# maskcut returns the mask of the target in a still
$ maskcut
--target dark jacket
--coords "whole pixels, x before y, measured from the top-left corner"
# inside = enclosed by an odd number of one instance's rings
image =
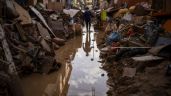
[[[85,11],[83,16],[84,16],[85,23],[86,22],[90,22],[91,20],[92,15],[90,11]]]

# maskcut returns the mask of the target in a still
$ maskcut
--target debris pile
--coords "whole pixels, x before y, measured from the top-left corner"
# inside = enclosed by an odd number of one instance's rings
[[[153,2],[152,4],[147,2],[139,2],[139,3],[129,8],[125,7],[116,9],[119,11],[108,10],[108,18],[105,23],[107,23],[104,30],[105,36],[102,42],[98,44],[101,51],[102,65],[102,69],[106,70],[109,78],[107,82],[109,86],[109,91],[107,92],[108,96],[163,96],[167,96],[171,95],[170,79],[170,65],[171,53],[169,50],[171,46],[171,35],[169,29],[167,25],[171,18],[164,18],[170,14],[166,11],[168,7],[166,4],[166,9],[160,9],[159,11],[152,7],[157,3]],[[162,11],[162,12],[168,14],[158,14]],[[159,6],[154,6],[157,7]]]
[[[12,70],[12,73],[15,72],[21,75],[25,74],[29,74],[34,72],[43,73],[48,73],[54,70],[55,70],[59,69],[61,65],[56,59],[56,55],[55,51],[65,44],[65,42],[71,38],[76,32],[77,31],[77,33],[82,33],[78,29],[82,26],[77,26],[81,23],[71,23],[70,25],[71,14],[66,14],[63,10],[63,6],[55,8],[57,7],[55,5],[51,4],[48,5],[48,9],[40,3],[38,3],[34,6],[31,5],[27,7],[23,7],[14,1],[10,0],[6,0],[10,2],[6,2],[5,0],[2,0],[0,4],[4,4],[1,9],[2,9],[1,16],[0,15],[1,20],[0,31],[1,42],[0,47],[0,53],[1,55],[0,62],[4,64],[8,64],[9,69],[7,68],[5,69],[10,70]],[[78,18],[81,13],[80,14],[78,9],[73,16],[72,14],[72,19],[74,18]],[[76,31],[74,29],[73,25],[76,25],[77,30]],[[13,64],[13,68],[9,67],[12,63]],[[78,14],[79,12],[78,16],[74,16]],[[61,9],[59,10],[56,9]]]

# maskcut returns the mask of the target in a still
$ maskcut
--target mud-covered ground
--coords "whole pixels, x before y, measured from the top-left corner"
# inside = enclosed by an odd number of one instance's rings
[[[115,57],[113,53],[109,52],[105,53],[101,53],[101,56],[99,57],[103,58],[102,63],[103,67],[101,68],[107,71],[108,78],[107,83],[107,84],[109,87],[108,93],[107,91],[108,96],[171,96],[171,78],[170,76],[166,76],[167,66],[171,63],[169,60],[165,60],[153,62],[137,62],[133,61],[130,57],[128,58],[122,58],[121,56],[121,59],[117,61],[115,61]],[[136,69],[136,73],[133,77],[129,77],[123,76],[123,71],[125,67],[134,68]],[[105,39],[105,31],[104,34],[101,34],[99,35],[98,46],[100,49],[104,47]]]
[[[171,78],[165,75],[166,74],[167,64],[171,62],[167,61],[163,61],[155,64],[156,65],[150,66],[145,66],[141,65],[140,67],[139,63],[131,62],[130,58],[126,58],[128,59],[123,59],[120,61],[116,62],[106,63],[103,68],[107,71],[109,79],[108,79],[107,83],[110,87],[110,89],[108,92],[109,96],[170,96],[171,94],[171,81],[170,83]],[[126,67],[130,67],[137,68],[137,71],[134,77],[123,77],[123,68],[125,68]],[[145,63],[144,65],[146,65]]]

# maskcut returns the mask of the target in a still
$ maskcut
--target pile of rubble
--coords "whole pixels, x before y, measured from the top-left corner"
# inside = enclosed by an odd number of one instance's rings
[[[63,10],[54,10],[46,9],[44,5],[40,3],[36,3],[38,4],[34,6],[23,7],[14,1],[12,0],[1,0],[1,4],[3,4],[1,7],[0,18],[1,16],[0,35],[1,42],[0,47],[0,62],[4,65],[5,65],[9,66],[5,69],[2,65],[0,69],[5,70],[3,71],[11,70],[11,73],[17,73],[21,75],[25,74],[29,74],[34,72],[43,73],[48,73],[54,70],[55,70],[59,69],[61,65],[56,59],[56,55],[55,50],[59,49],[61,47],[60,46],[64,45],[66,41],[73,37],[73,35],[78,34],[76,33],[81,33],[81,23],[79,22],[70,24],[70,18],[71,20],[70,14],[66,14]],[[79,18],[81,14],[78,9],[73,16],[72,18]],[[14,67],[9,67],[12,65]],[[76,28],[76,30],[73,29]]]
[[[105,37],[102,39],[105,40],[98,45],[101,51],[102,65],[102,69],[106,70],[109,78],[107,82],[109,86],[108,96],[165,96],[170,96],[171,94],[170,80],[171,70],[170,63],[171,65],[171,51],[169,50],[171,47],[171,35],[168,27],[162,27],[167,24],[162,22],[171,19],[167,18],[158,15],[156,16],[157,13],[152,10],[149,3],[143,2],[144,3],[139,3],[129,8],[122,8],[117,10],[119,11],[110,12],[105,30]]]

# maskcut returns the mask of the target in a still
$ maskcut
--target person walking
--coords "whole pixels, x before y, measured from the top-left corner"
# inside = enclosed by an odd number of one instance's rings
[[[92,15],[88,7],[84,8],[86,9],[83,15],[85,23],[86,23],[86,28],[89,33],[91,26],[91,19]]]

